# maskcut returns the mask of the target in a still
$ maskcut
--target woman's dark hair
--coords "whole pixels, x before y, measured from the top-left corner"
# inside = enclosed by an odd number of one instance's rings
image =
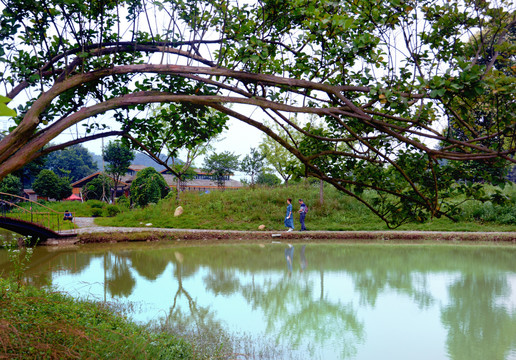
[[[291,203],[292,201],[292,199],[291,198],[287,198],[287,201]]]

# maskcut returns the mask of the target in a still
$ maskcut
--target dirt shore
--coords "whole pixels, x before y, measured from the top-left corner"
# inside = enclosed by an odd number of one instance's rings
[[[337,242],[358,241],[406,241],[411,242],[430,241],[470,241],[516,243],[516,232],[443,232],[421,231],[297,231],[288,233],[284,231],[240,231],[218,230],[186,229],[170,229],[147,227],[130,228],[122,227],[101,227],[94,224],[93,218],[76,218],[77,237],[66,239],[49,239],[45,245],[66,245],[78,243],[105,243],[135,241],[149,241],[170,240],[187,244],[207,244],[253,242],[276,241],[290,243],[312,241]]]

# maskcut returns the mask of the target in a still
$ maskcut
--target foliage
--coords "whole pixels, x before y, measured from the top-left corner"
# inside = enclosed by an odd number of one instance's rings
[[[42,170],[38,175],[36,179],[33,184],[33,189],[38,195],[43,196],[49,198],[53,198],[57,200],[61,200],[68,197],[72,194],[72,188],[69,181],[67,177],[59,178],[53,171],[49,170]]]
[[[138,172],[136,177],[131,184],[130,190],[132,202],[137,206],[143,207],[151,203],[156,203],[167,195],[169,191],[169,188],[162,175],[153,168],[149,167]]]
[[[96,177],[83,186],[82,190],[83,198],[86,200],[93,200],[91,199],[100,200],[104,200],[103,196],[107,198],[109,191],[113,186],[113,180],[108,176],[101,174]]]
[[[106,208],[106,210],[107,216],[112,217],[113,217],[120,213],[120,208],[116,205],[108,205]]]
[[[203,129],[192,129],[204,135],[223,126],[225,115],[203,116],[211,111],[231,116],[258,129],[292,153],[304,166],[304,175],[319,178],[358,200],[392,228],[414,220],[422,221],[457,214],[452,200],[465,189],[454,186],[456,177],[450,176],[462,161],[477,161],[503,168],[503,162],[515,163],[516,129],[513,123],[515,110],[514,37],[514,6],[512,1],[482,2],[471,0],[380,1],[272,0],[253,2],[223,2],[210,0],[174,1],[127,0],[96,2],[59,1],[35,2],[8,0],[0,18],[1,86],[19,104],[15,128],[0,141],[0,179],[40,156],[72,144],[105,136],[121,135],[128,144],[155,151],[145,138],[167,139],[159,124],[169,123],[178,145],[190,139],[192,121]],[[85,137],[45,148],[57,135],[75,125],[85,128]],[[175,103],[162,122],[154,117],[141,120],[134,114],[149,112],[152,103]],[[325,134],[321,135],[305,126],[309,117],[317,117]],[[299,146],[299,137],[309,137],[319,151]],[[113,131],[100,116],[114,118],[120,130]],[[294,113],[299,117],[300,127],[291,119]],[[452,124],[454,131],[441,132]]]
[[[22,192],[23,188],[22,184],[19,178],[13,175],[9,174],[4,179],[0,181],[0,192],[6,193],[19,196]]]
[[[286,185],[288,186],[289,181],[299,172],[296,170],[300,168],[301,164],[293,153],[269,136],[264,136],[262,141],[259,146],[267,161],[281,177]],[[294,145],[295,145],[294,141],[299,142],[299,133],[295,132],[293,127],[282,127],[277,124],[271,126],[271,128],[275,134],[281,134],[283,140]],[[296,127],[299,124],[292,118],[292,122]],[[297,137],[293,140],[293,135]]]
[[[239,168],[239,164],[238,160],[239,156],[232,153],[228,151],[225,151],[218,154],[215,152],[205,158],[204,161],[203,170],[211,174],[214,178],[219,187],[223,188],[227,177]]]
[[[74,145],[65,149],[50,153],[47,157],[45,165],[46,168],[53,171],[59,176],[65,176],[69,177],[70,181],[74,182],[83,178],[97,171],[97,165],[93,160],[91,155],[86,148],[80,145]]]
[[[91,208],[94,208],[101,209],[105,207],[105,203],[101,201],[97,200],[89,200],[85,203]]]
[[[12,281],[0,278],[0,317],[5,325],[0,328],[3,354],[9,358],[38,359],[65,359],[86,358],[107,359],[120,356],[133,359],[159,359],[184,360],[193,359],[192,349],[189,344],[171,335],[154,333],[129,321],[122,316],[114,313],[103,304],[76,300],[55,291],[40,290],[28,285],[22,287],[16,292],[10,291],[14,286]]]
[[[125,208],[129,208],[130,206],[130,201],[128,197],[124,194],[117,199],[117,203],[120,207]]]
[[[21,168],[11,174],[19,177],[23,185],[23,188],[31,188],[34,181],[37,176],[45,167],[47,156],[41,156],[27,164]]]
[[[0,235],[1,243],[3,248],[6,249],[9,261],[12,267],[10,277],[17,285],[13,290],[18,291],[22,284],[22,277],[28,266],[33,254],[33,248],[28,247],[31,243],[31,236],[24,237],[18,234],[13,233],[12,240],[8,241],[1,233]]]
[[[101,217],[103,214],[103,210],[100,208],[91,208],[91,216],[94,217]]]
[[[257,177],[256,183],[260,185],[276,186],[277,185],[281,184],[281,181],[276,175],[264,172],[260,172]]]
[[[228,117],[205,106],[185,103],[181,104],[164,104],[152,110],[152,114],[144,119],[132,118],[132,128],[138,135],[137,139],[129,135],[128,143],[136,149],[143,150],[158,163],[165,167],[177,177],[184,181],[186,173],[190,168],[194,160],[211,149],[211,145],[222,131],[227,128],[226,123]],[[177,161],[180,152],[186,152],[186,159],[181,162]],[[168,155],[164,158],[155,155],[164,153]],[[183,86],[187,87],[191,86],[184,82]]]
[[[112,200],[113,202],[116,195],[116,189],[122,177],[122,176],[126,174],[131,163],[135,156],[133,151],[131,150],[125,145],[119,141],[110,141],[104,150],[104,154],[103,156],[104,160],[108,162],[108,164],[106,168],[106,172],[111,175],[113,179]]]
[[[254,185],[255,181],[255,177],[262,171],[265,165],[264,163],[265,155],[261,153],[258,149],[251,148],[250,154],[246,155],[241,162],[240,166],[240,170],[242,171],[251,177],[251,185]]]
[[[12,117],[16,116],[16,111],[7,107],[6,103],[10,102],[12,100],[8,98],[0,95],[0,116],[7,116]]]

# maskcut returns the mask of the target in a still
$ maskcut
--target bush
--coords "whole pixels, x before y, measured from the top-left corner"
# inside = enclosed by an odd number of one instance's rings
[[[108,205],[106,208],[107,215],[110,217],[113,217],[120,213],[120,208],[116,205]]]
[[[118,201],[116,201],[119,206],[124,208],[128,208],[130,207],[130,203],[129,198],[125,196],[125,194],[123,195],[116,200]]]
[[[91,216],[94,217],[101,217],[103,213],[102,209],[96,208],[92,208],[91,211]]]
[[[88,206],[90,206],[93,210],[93,208],[102,209],[104,206],[106,204],[99,200],[88,200],[87,202]]]
[[[130,188],[132,201],[138,206],[143,207],[151,203],[156,203],[167,195],[169,191],[169,187],[161,174],[157,172],[154,168],[150,167],[144,169],[138,173]]]

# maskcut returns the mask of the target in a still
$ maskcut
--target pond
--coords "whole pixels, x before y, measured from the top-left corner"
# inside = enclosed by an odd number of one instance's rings
[[[36,285],[50,285],[75,297],[119,302],[126,305],[126,310],[135,321],[198,326],[202,323],[212,328],[220,328],[229,333],[244,334],[252,342],[269,341],[275,348],[284,349],[280,358],[319,359],[516,359],[516,247],[500,246],[377,244],[296,244],[291,248],[286,244],[223,245],[200,247],[183,247],[171,243],[148,243],[85,245],[68,249],[38,247],[26,276]],[[9,270],[5,252],[0,252],[0,273]]]

